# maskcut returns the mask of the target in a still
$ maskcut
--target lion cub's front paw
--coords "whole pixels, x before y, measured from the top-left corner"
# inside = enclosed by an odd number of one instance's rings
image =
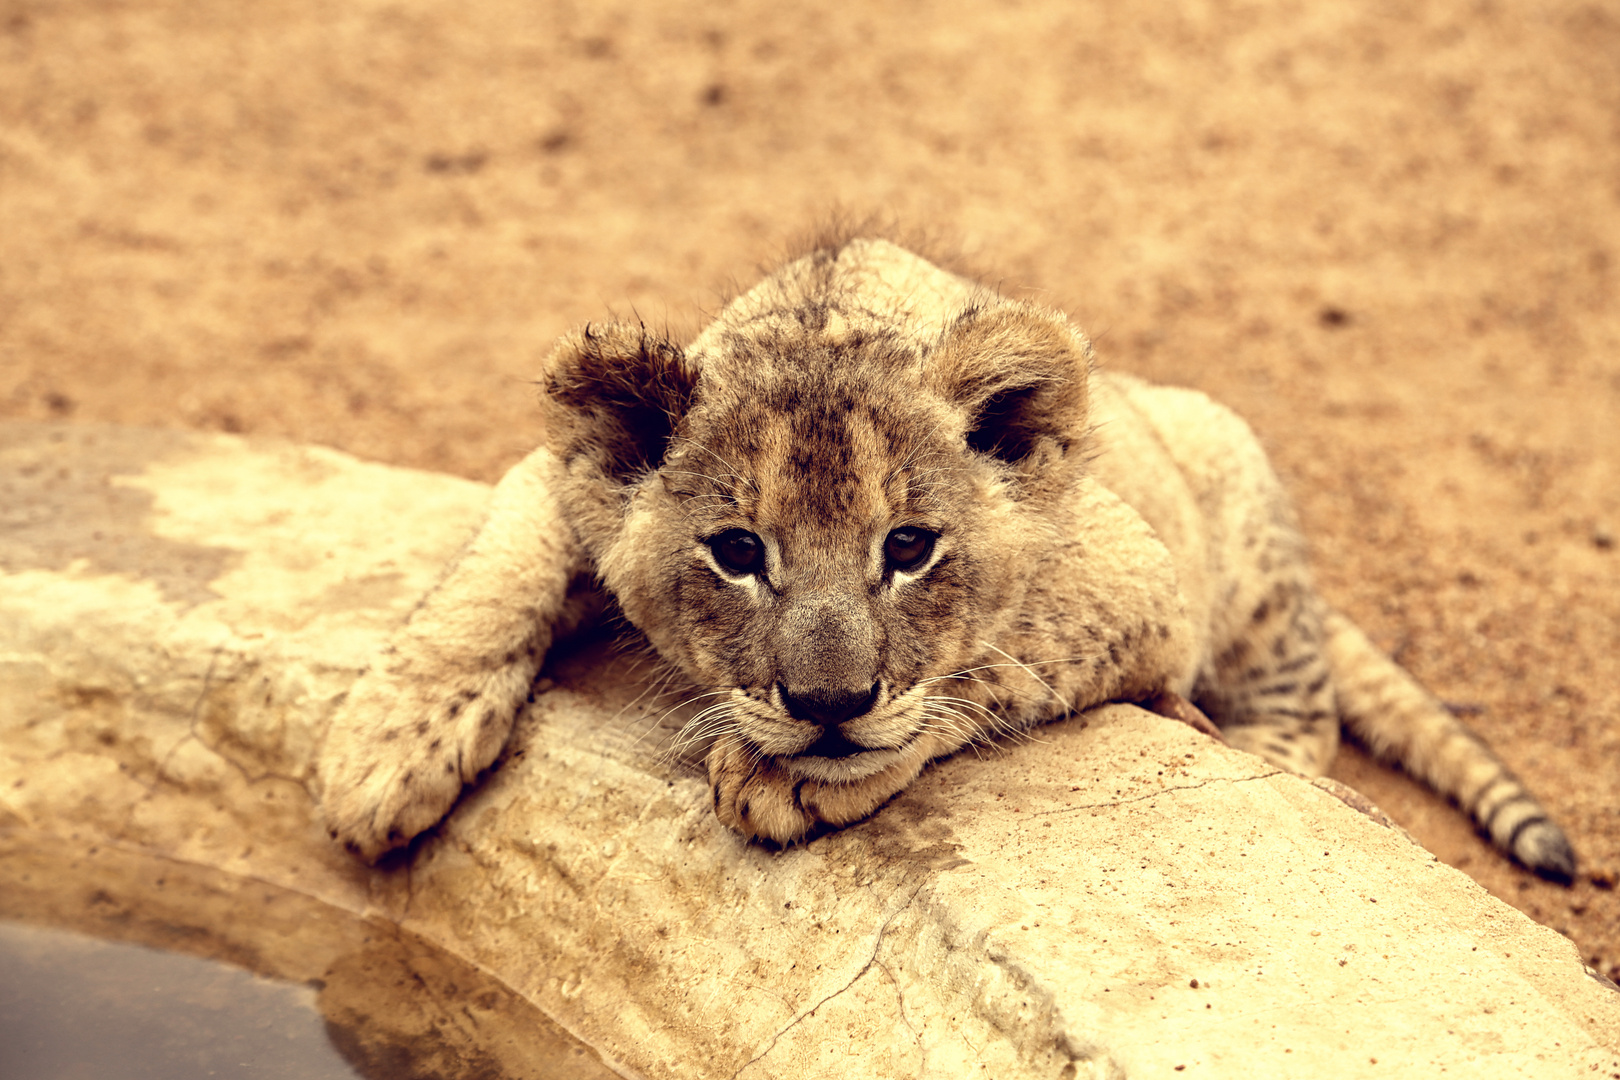
[[[712,748],[707,759],[716,815],[723,824],[749,838],[787,844],[804,838],[820,825],[843,826],[867,817],[915,778],[929,758],[926,747],[916,746],[906,757],[878,773],[850,783],[828,783],[796,778],[773,759],[760,757],[756,749],[738,739],[722,739]]]
[[[362,677],[333,721],[319,764],[323,809],[330,835],[368,862],[405,843],[446,816],[464,787],[495,760],[510,732],[516,708],[505,688],[472,685],[464,678],[428,679],[375,672]]]
[[[711,749],[707,759],[716,815],[723,824],[748,838],[787,843],[802,839],[819,821],[800,799],[805,785],[793,778],[768,758],[759,758],[756,751],[740,741],[722,740]]]

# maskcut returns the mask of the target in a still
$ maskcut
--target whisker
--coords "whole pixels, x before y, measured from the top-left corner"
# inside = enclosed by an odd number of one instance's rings
[[[954,739],[963,740],[956,750],[969,749],[982,761],[983,751],[989,738],[994,737],[994,731],[986,731],[973,724],[967,717],[946,706],[941,705],[928,712],[923,726],[925,730],[942,733]]]
[[[940,707],[923,712],[923,723],[925,728],[957,737],[968,737],[970,741],[974,741],[980,733],[979,729],[964,716],[948,708]]]
[[[650,660],[654,664],[655,672],[644,684],[642,691],[617,711],[612,720],[617,721],[627,712],[649,697],[656,698],[662,694],[669,683],[678,673],[677,669],[663,661],[661,657],[649,653],[637,658],[629,673],[633,675],[644,664]]]
[[[677,441],[688,444],[710,455],[731,471],[733,475],[740,475],[740,471],[730,462],[708,447],[689,436],[671,436],[671,441]]]
[[[993,663],[983,664],[949,673],[920,680],[917,685],[922,685],[930,682],[967,676],[980,671],[1005,668],[1017,668],[1026,670],[1032,666],[1073,663],[1091,659],[1089,655],[1076,656],[1024,662],[1011,657],[1009,663]],[[1005,656],[1009,655],[999,649],[994,649]],[[980,642],[991,648],[996,647]]]
[[[679,760],[694,749],[723,735],[735,733],[738,729],[734,702],[721,702],[706,709],[688,722],[672,740],[664,756],[666,761]]]
[[[670,441],[685,443],[707,454],[730,470],[731,482],[726,482],[714,477],[709,477],[704,474],[695,472],[686,474],[702,477],[718,484],[722,484],[735,492],[740,487],[752,490],[755,496],[760,495],[755,479],[745,474],[733,464],[708,447],[688,436],[672,436]],[[679,475],[679,472],[672,472],[668,475]]]
[[[985,705],[967,698],[963,698],[952,695],[930,695],[926,700],[932,702],[947,702],[973,710],[990,719],[993,724],[999,719],[999,714]]]
[[[1061,709],[1067,710],[1070,706],[1055,689],[1037,674],[1030,665],[1023,662],[990,642],[981,640],[980,644],[1007,658],[1011,662],[1024,670],[1030,677],[1034,679],[1047,689]]]
[[[723,477],[690,470],[678,470],[665,468],[661,474],[668,476],[690,476],[705,480],[724,488],[728,491],[734,492],[743,478],[737,477]],[[690,498],[725,497],[716,493],[691,495]]]

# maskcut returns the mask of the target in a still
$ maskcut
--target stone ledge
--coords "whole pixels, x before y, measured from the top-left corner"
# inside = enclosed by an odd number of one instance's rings
[[[475,527],[488,489],[461,480],[368,464],[319,448],[170,432],[12,423],[0,425],[0,824],[142,849],[300,892],[350,912],[384,916],[489,971],[596,1049],[624,1076],[960,1077],[1569,1075],[1620,1072],[1620,995],[1585,972],[1572,946],[1330,794],[1135,708],[1112,706],[1042,730],[1018,746],[944,761],[869,821],[783,853],[746,845],[715,824],[697,771],[659,756],[635,676],[609,650],[586,648],[550,664],[551,687],[523,717],[507,759],[403,865],[372,871],[328,844],[311,793],[312,759],[334,705],[369,656]]]

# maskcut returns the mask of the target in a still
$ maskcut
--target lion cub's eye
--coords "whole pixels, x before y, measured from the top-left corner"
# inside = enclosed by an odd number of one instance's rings
[[[743,529],[731,529],[708,540],[709,547],[722,568],[731,573],[741,575],[756,573],[762,569],[764,560],[764,545],[758,536]]]
[[[885,555],[891,569],[902,571],[914,570],[927,560],[933,549],[937,534],[924,529],[907,527],[890,531],[884,546]]]

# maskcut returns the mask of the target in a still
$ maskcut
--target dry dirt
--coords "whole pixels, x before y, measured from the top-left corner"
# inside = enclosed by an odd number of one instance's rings
[[[1500,859],[1455,811],[1398,775],[1350,754],[1334,770],[1498,896],[1571,936],[1595,966],[1620,976],[1620,692],[1616,678],[1620,598],[1620,6],[1609,3],[1373,0],[1361,5],[1226,2],[764,3],[373,2],[0,0],[0,416],[120,422],[291,436],[386,461],[492,479],[537,439],[529,375],[552,339],[570,325],[616,312],[688,328],[804,228],[837,206],[935,231],[1006,289],[1065,307],[1096,335],[1107,364],[1209,391],[1251,419],[1297,497],[1325,591],[1498,746],[1563,822],[1582,856],[1583,878],[1569,890],[1535,880]]]

